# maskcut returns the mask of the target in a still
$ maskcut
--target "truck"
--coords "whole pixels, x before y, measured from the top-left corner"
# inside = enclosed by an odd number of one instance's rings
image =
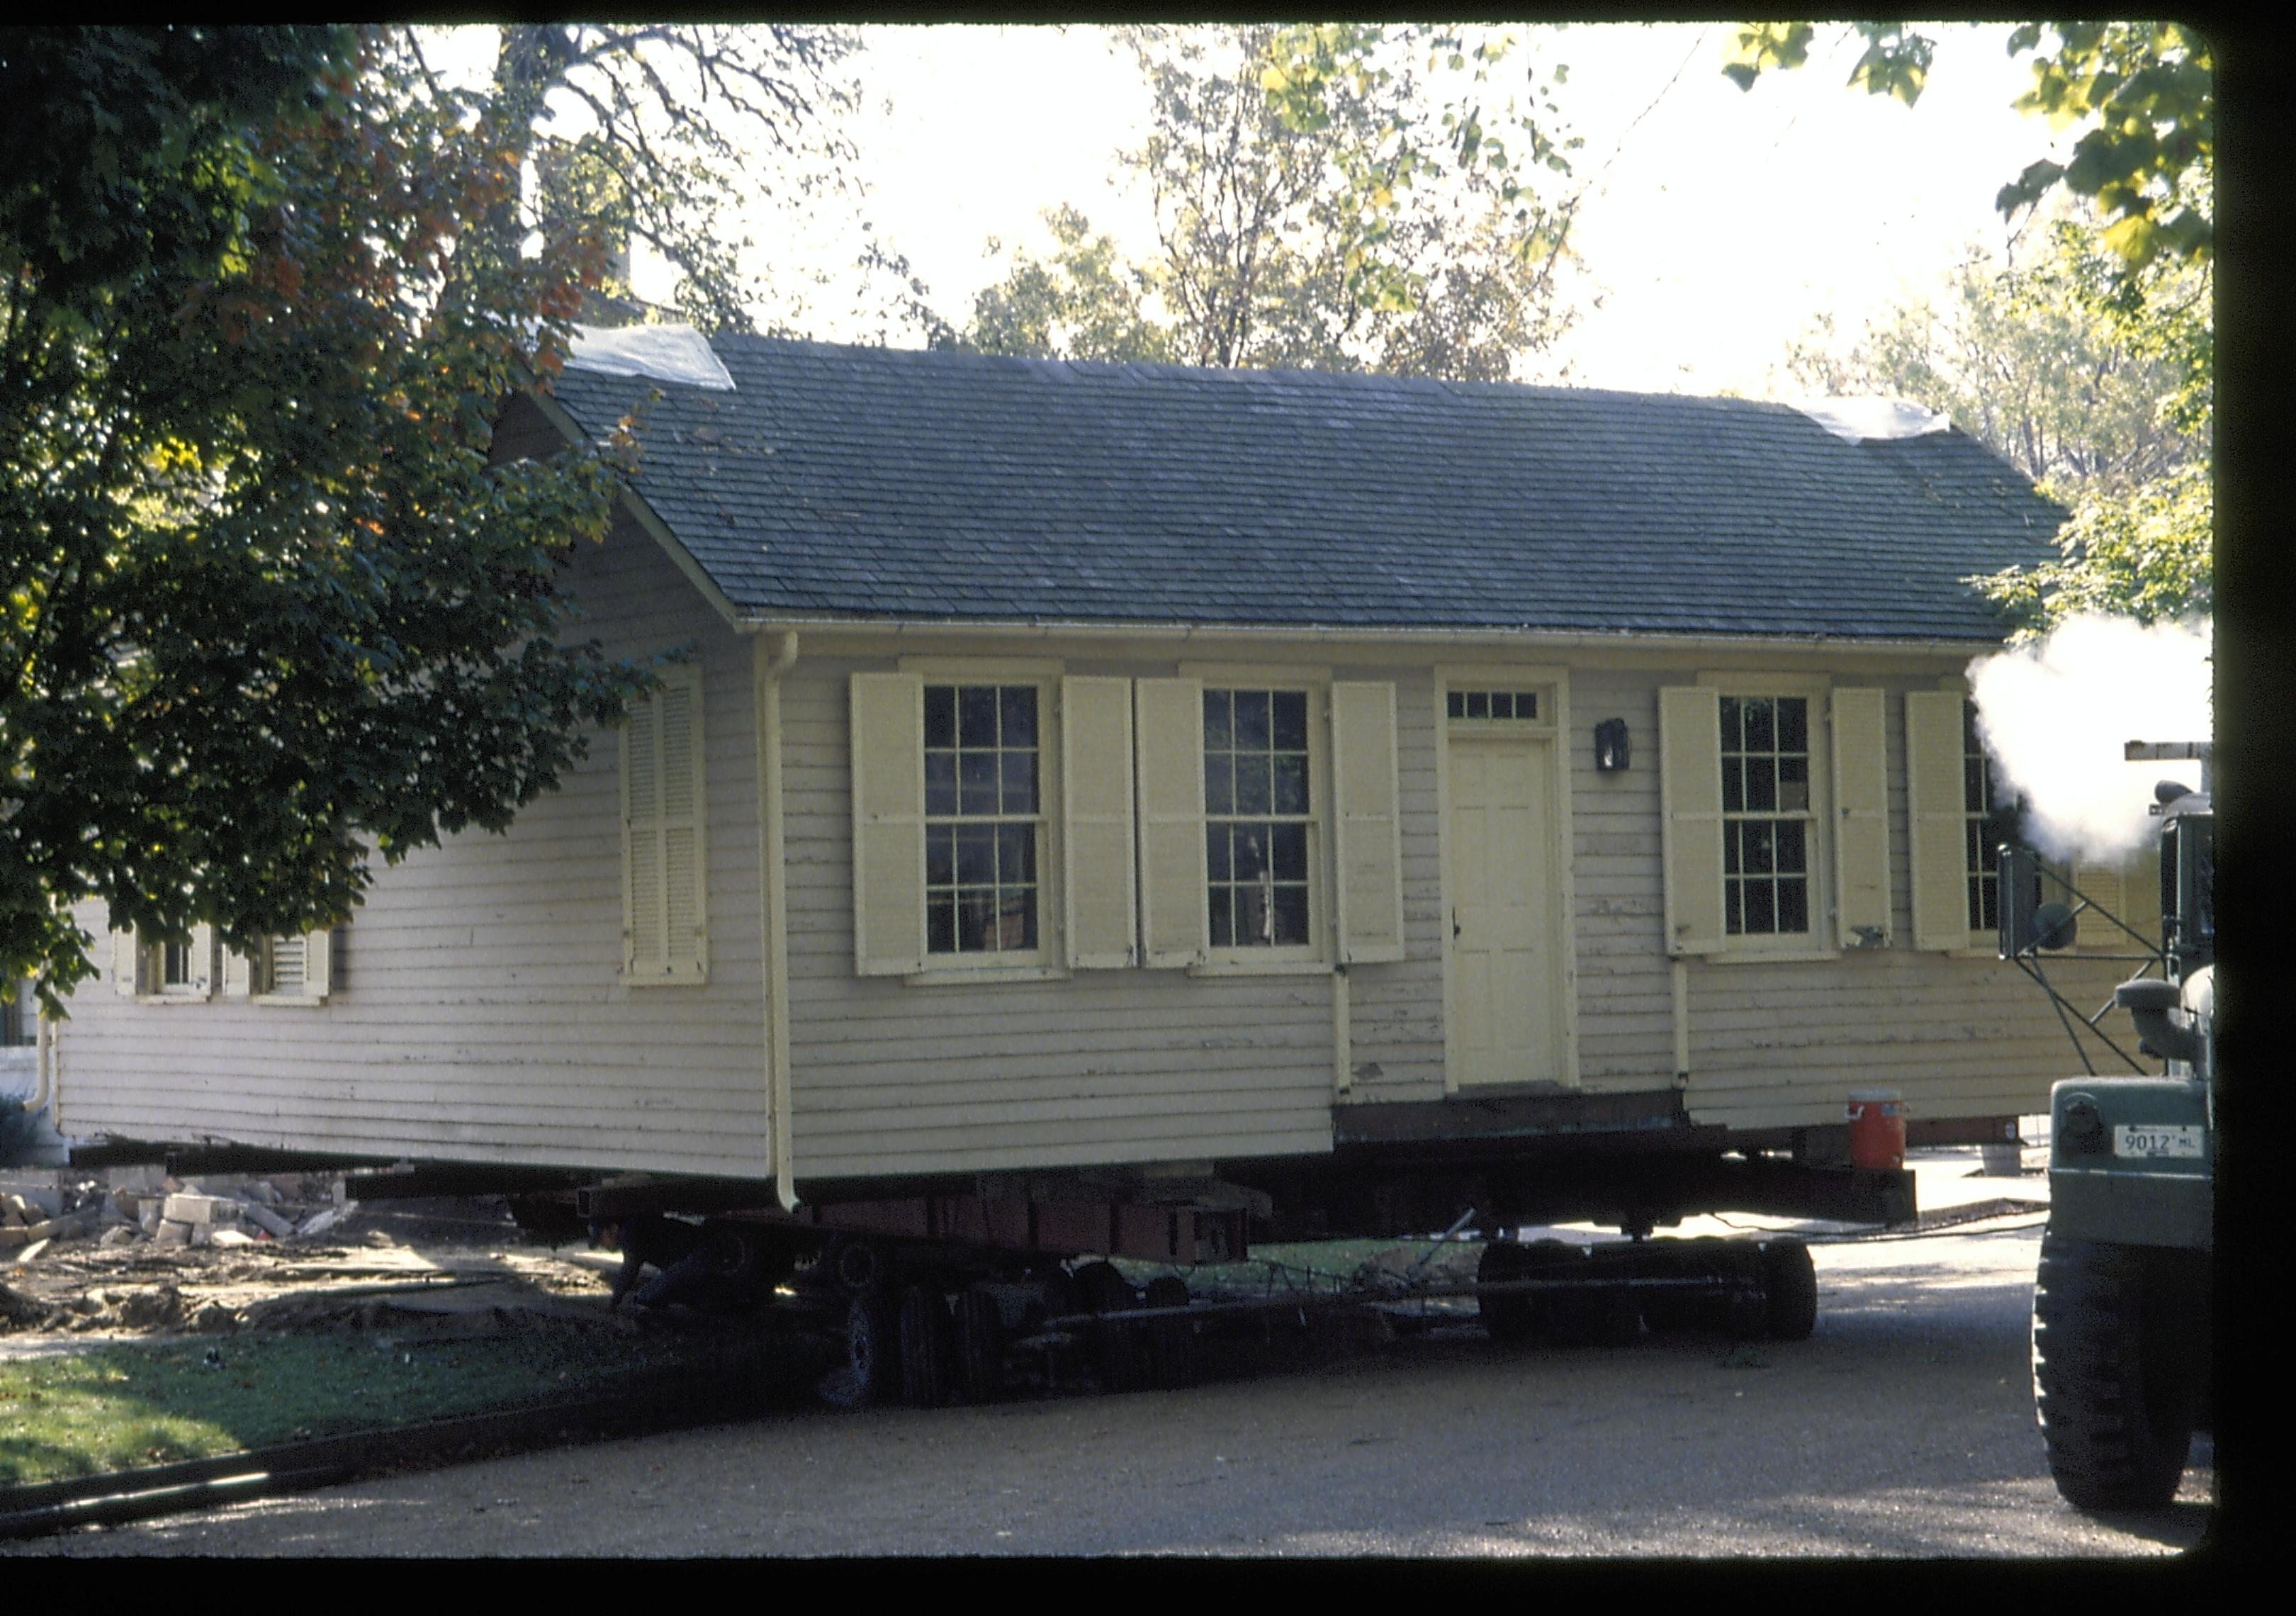
[[[2068,1503],[2089,1510],[2160,1508],[2175,1497],[2195,1429],[2212,1429],[2213,1178],[2217,1161],[2213,888],[2214,825],[2206,743],[2128,742],[2127,759],[2197,758],[2203,763],[2202,790],[2165,780],[2157,787],[2161,926],[2158,949],[2144,971],[2117,987],[2109,1005],[2132,1017],[2138,1053],[2162,1062],[2152,1072],[2107,1038],[2131,1070],[2105,1076],[2094,1069],[2054,1085],[2050,1110],[2050,1214],[2041,1246],[2032,1304],[2031,1358],[2037,1415],[2053,1481]],[[2031,901],[2050,878],[2030,853],[2004,849],[2005,890],[2027,901],[2003,904],[2003,953],[2046,984],[2038,956],[2064,945],[2075,915],[2089,903],[2067,885],[2061,899]]]

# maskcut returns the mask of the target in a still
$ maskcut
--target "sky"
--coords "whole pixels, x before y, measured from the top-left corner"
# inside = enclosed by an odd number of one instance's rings
[[[1587,191],[1576,227],[1578,325],[1523,378],[1636,390],[1791,396],[1784,357],[1822,313],[1846,338],[1904,296],[1932,289],[1972,250],[1999,255],[2009,237],[1992,198],[2031,160],[2063,150],[2045,121],[2011,109],[2030,70],[2005,53],[2008,24],[1941,27],[1927,88],[1915,109],[1845,86],[1858,47],[1822,30],[1808,67],[1767,74],[1747,93],[1723,77],[1728,24],[1583,24],[1521,29],[1530,56],[1570,69],[1559,108],[1585,144],[1575,159]],[[1099,27],[938,27],[863,28],[864,52],[852,62],[865,103],[850,127],[863,193],[808,232],[761,216],[750,231],[785,263],[808,263],[835,275],[858,246],[858,219],[907,261],[943,316],[962,325],[975,293],[1002,275],[987,242],[1042,249],[1042,209],[1068,201],[1139,257],[1154,241],[1145,194],[1125,186],[1115,153],[1139,142],[1148,120],[1148,91],[1131,61]],[[802,329],[823,340],[871,340],[835,295],[809,296]],[[640,292],[663,291],[641,262]]]

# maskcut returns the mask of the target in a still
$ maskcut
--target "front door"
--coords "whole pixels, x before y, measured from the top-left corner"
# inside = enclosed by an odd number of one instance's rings
[[[1463,734],[1456,725],[1448,741],[1450,925],[1448,1062],[1454,1086],[1569,1082],[1563,1017],[1565,980],[1560,947],[1554,793],[1554,738],[1538,734]]]

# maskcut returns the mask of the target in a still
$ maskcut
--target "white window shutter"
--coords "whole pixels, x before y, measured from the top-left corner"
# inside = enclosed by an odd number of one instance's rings
[[[1887,774],[1883,692],[1874,688],[1836,688],[1832,693],[1832,759],[1834,813],[1834,854],[1840,944],[1845,948],[1860,947],[1859,928],[1877,932],[1884,945],[1891,939],[1891,911],[1889,858]]]
[[[706,785],[701,669],[690,664],[666,669],[660,688],[633,706],[622,735],[622,800],[624,838],[624,973],[637,983],[697,982],[707,979]]]
[[[1204,961],[1209,952],[1209,898],[1204,817],[1203,694],[1201,680],[1177,678],[1138,680],[1135,685],[1140,916],[1143,964],[1152,967],[1187,966]]]
[[[253,991],[254,962],[249,956],[235,948],[226,947],[223,957],[223,994],[226,998],[248,998]]]
[[[1919,949],[1939,951],[1969,947],[1972,942],[1968,890],[1970,874],[1964,772],[1964,696],[1952,691],[1912,691],[1906,697],[1907,784],[1915,947]]]
[[[1665,916],[1669,953],[1679,955],[1715,952],[1724,947],[1723,862],[1718,692],[1710,686],[1668,686],[1660,691],[1660,713]]]
[[[905,974],[922,970],[925,952],[922,680],[910,674],[857,673],[851,677],[851,750],[856,971],[862,975]]]
[[[191,927],[188,954],[188,979],[184,987],[191,997],[205,997],[213,996],[215,983],[216,939],[213,927],[206,923]]]
[[[1331,687],[1332,805],[1337,874],[1339,959],[1347,964],[1400,961],[1404,956],[1395,689],[1391,683],[1336,683]]]
[[[1138,957],[1134,832],[1132,681],[1112,677],[1067,677],[1061,681],[1062,791],[1064,933],[1067,963],[1073,968],[1114,968],[1134,964]]]
[[[332,991],[333,933],[331,928],[322,927],[305,935],[305,993],[311,997],[324,999]]]
[[[2129,888],[2139,885],[2129,870],[2100,865],[2078,864],[2071,872],[2072,886],[2095,906],[2082,909],[2077,918],[2075,946],[2080,949],[2103,953],[2131,953],[2139,944],[2115,923],[2116,919],[2141,933],[2144,929],[2129,913]]]
[[[111,972],[116,991],[122,997],[135,997],[138,991],[142,954],[137,933],[132,930],[110,932],[111,947]]]

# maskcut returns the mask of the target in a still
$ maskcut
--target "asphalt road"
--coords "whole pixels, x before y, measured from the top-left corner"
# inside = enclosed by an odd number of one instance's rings
[[[799,1407],[737,1425],[517,1457],[14,1546],[15,1554],[337,1555],[1039,1554],[1521,1556],[2169,1556],[2199,1542],[2212,1519],[2212,1452],[2202,1438],[2177,1505],[2148,1516],[2088,1517],[2062,1504],[2048,1479],[2031,1409],[2026,1331],[2038,1226],[2011,1226],[1818,1246],[1821,1321],[1809,1341],[1734,1348],[1718,1336],[1652,1337],[1628,1348],[1568,1349],[1502,1347],[1465,1325],[1180,1392],[1064,1396],[996,1406],[847,1414]]]

